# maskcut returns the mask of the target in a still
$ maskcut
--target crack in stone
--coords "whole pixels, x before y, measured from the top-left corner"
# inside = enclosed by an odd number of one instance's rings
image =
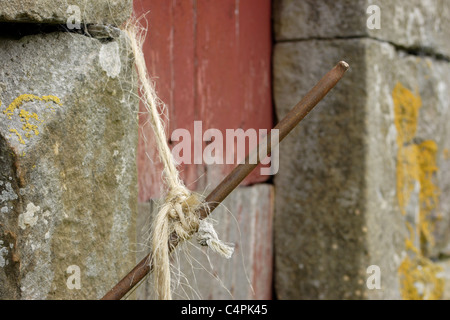
[[[102,42],[110,42],[120,37],[120,29],[111,25],[89,24],[81,24],[79,28],[70,29],[64,24],[17,23],[13,22],[0,22],[0,37],[10,38],[18,40],[26,36],[58,32],[75,33],[96,39]]]
[[[353,36],[347,36],[325,37],[298,38],[294,39],[284,39],[278,40],[274,43],[289,43],[309,41],[321,41],[344,40],[367,39],[372,40],[391,45],[398,52],[403,52],[407,54],[423,58],[428,57],[438,61],[446,62],[450,62],[450,57],[444,54],[437,52],[434,48],[423,46],[424,47],[416,46],[409,47],[407,46],[401,45],[391,41],[385,40],[370,36],[364,35],[355,35]]]

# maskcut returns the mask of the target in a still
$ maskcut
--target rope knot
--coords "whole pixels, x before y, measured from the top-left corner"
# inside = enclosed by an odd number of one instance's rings
[[[191,194],[186,190],[179,191],[181,192],[175,195],[173,191],[167,196],[166,203],[169,207],[167,212],[169,223],[173,232],[180,238],[184,240],[188,239],[198,230],[199,224],[199,218],[197,212],[202,202],[196,194]]]
[[[153,254],[152,258],[156,280],[156,286],[158,293],[160,299],[171,299],[170,284],[170,266],[169,257],[170,251],[168,246],[169,240],[187,240],[191,238],[194,233],[198,232],[197,240],[201,246],[207,246],[224,257],[229,259],[233,255],[234,247],[219,240],[217,233],[214,229],[213,225],[205,219],[201,220],[198,214],[198,210],[203,206],[207,206],[196,193],[191,193],[185,188],[179,188],[177,191],[170,191],[155,218],[152,238]]]

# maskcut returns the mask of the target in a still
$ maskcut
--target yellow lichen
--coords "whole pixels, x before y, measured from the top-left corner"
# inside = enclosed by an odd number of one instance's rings
[[[397,131],[397,143],[398,147],[397,168],[397,194],[399,205],[405,216],[405,207],[409,200],[411,194],[414,189],[416,181],[419,180],[418,151],[417,146],[412,142],[416,134],[418,122],[419,109],[423,105],[420,96],[415,95],[400,83],[396,84],[392,95],[394,103],[395,124]]]
[[[27,111],[22,109],[19,113],[19,117],[20,117],[22,122],[26,122],[25,123],[22,128],[25,132],[25,136],[29,138],[31,136],[31,132],[34,132],[35,136],[39,134],[38,126],[35,124],[31,124],[29,120],[34,119],[37,121],[41,122],[41,121],[36,113],[30,113]]]
[[[51,95],[44,96],[40,97],[35,95],[29,94],[23,94],[18,97],[9,105],[7,109],[2,112],[7,115],[8,115],[9,119],[12,119],[12,115],[13,115],[15,110],[19,108],[23,103],[27,102],[38,101],[49,102],[53,102],[61,106],[62,105],[60,100],[58,97]]]
[[[418,146],[414,144],[408,145],[403,145],[399,145],[397,156],[397,168],[396,172],[397,180],[397,196],[400,209],[403,215],[406,215],[406,207],[417,184],[419,180],[420,173],[420,168],[419,164],[417,160],[419,157],[419,150]]]
[[[400,144],[410,143],[415,136],[417,130],[419,111],[422,105],[422,101],[420,95],[416,95],[406,88],[401,83],[397,83],[393,91],[392,97],[394,102],[395,124],[397,131],[397,143]]]
[[[434,245],[434,239],[432,235],[433,225],[432,227],[430,218],[438,206],[440,191],[438,187],[434,182],[435,176],[438,171],[436,160],[438,148],[436,142],[429,140],[423,142],[418,146],[419,152],[419,156],[418,160],[419,164],[419,174],[420,190],[419,194],[420,208],[420,229],[422,241]]]
[[[25,144],[25,142],[22,137],[20,133],[16,130],[18,129],[10,129],[9,131],[16,134],[20,143],[23,144]]]
[[[406,238],[405,241],[405,249],[415,254],[420,254],[420,250],[414,245],[415,241],[415,232],[413,226],[408,222],[406,222],[406,226],[409,232],[410,236],[410,238]]]
[[[444,284],[443,280],[437,276],[442,269],[425,257],[424,253],[421,248],[426,244],[433,245],[434,239],[432,235],[433,227],[431,219],[433,212],[438,208],[439,194],[439,189],[434,182],[434,177],[438,171],[436,158],[438,149],[437,144],[430,139],[417,144],[414,140],[416,135],[419,117],[419,111],[422,105],[422,101],[419,95],[412,92],[399,83],[393,89],[392,95],[394,104],[395,124],[397,131],[397,144],[398,148],[397,159],[397,194],[399,206],[402,214],[406,216],[406,208],[418,184],[419,188],[419,215],[415,230],[411,224],[407,222],[407,226],[410,236],[405,241],[405,246],[408,254],[401,264],[398,270],[400,277],[402,295],[404,299],[438,299],[442,296]],[[415,244],[416,234],[420,239],[419,244]]]
[[[52,95],[48,95],[40,97],[35,95],[29,94],[22,94],[13,101],[3,112],[11,120],[13,116],[16,109],[19,110],[18,114],[20,121],[24,123],[22,127],[26,138],[30,138],[32,134],[39,135],[38,125],[43,122],[35,112],[31,113],[25,110],[20,108],[25,102],[40,101],[48,103],[53,103],[61,106],[62,104],[59,98]],[[16,129],[10,129],[10,131],[15,133],[19,138],[19,143],[26,144],[22,137]],[[32,120],[35,122],[33,123],[29,122]]]
[[[400,279],[402,298],[406,300],[437,300],[441,298],[444,288],[444,279],[438,276],[442,271],[442,269],[431,261],[420,255],[413,257],[407,256],[402,262],[398,271],[401,276]]]

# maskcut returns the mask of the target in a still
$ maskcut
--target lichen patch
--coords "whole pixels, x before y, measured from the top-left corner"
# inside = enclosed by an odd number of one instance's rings
[[[27,226],[33,227],[37,223],[38,219],[38,215],[34,216],[42,209],[38,206],[36,206],[31,202],[27,205],[26,209],[26,213],[25,211],[24,213],[19,215],[18,222],[19,227],[25,230]]]
[[[407,300],[440,299],[443,293],[444,281],[439,275],[442,269],[425,256],[422,248],[426,243],[434,244],[432,216],[438,207],[440,191],[434,179],[438,171],[437,160],[438,147],[435,141],[427,140],[419,143],[415,141],[419,118],[419,111],[422,106],[421,96],[404,87],[401,83],[397,83],[392,93],[394,104],[395,124],[397,131],[397,194],[399,207],[403,215],[407,215],[407,209],[414,197],[418,199],[418,215],[415,219],[414,226],[406,222],[410,237],[405,239],[405,245],[408,253],[400,265],[398,271],[400,279],[402,297]]]

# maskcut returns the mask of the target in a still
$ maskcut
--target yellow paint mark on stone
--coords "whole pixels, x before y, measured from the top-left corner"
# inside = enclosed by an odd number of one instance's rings
[[[419,93],[415,94],[398,82],[392,93],[394,104],[395,124],[397,131],[397,144],[398,148],[397,159],[397,194],[399,206],[402,214],[406,216],[406,208],[417,185],[419,185],[419,215],[415,230],[410,223],[406,223],[410,237],[404,240],[408,254],[401,264],[398,270],[400,277],[402,297],[407,300],[430,299],[439,299],[442,295],[445,281],[437,275],[443,270],[423,255],[422,249],[415,245],[415,236],[419,237],[419,247],[425,244],[434,245],[434,239],[432,235],[433,227],[431,220],[432,213],[437,209],[440,191],[433,179],[438,171],[436,159],[438,148],[436,143],[431,140],[424,141],[419,144],[415,143],[414,139],[416,135],[419,117],[419,111],[422,106],[422,101]]]

